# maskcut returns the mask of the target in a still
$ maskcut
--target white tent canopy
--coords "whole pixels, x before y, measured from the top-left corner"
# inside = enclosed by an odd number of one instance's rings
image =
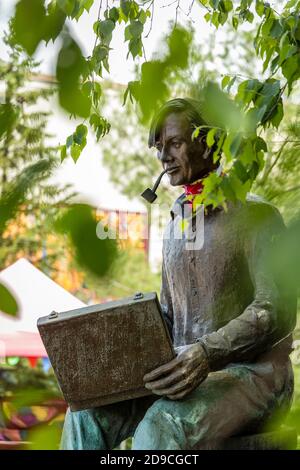
[[[37,332],[36,322],[39,317],[50,314],[52,310],[63,311],[83,307],[84,303],[68,292],[56,283],[25,259],[21,258],[13,264],[0,272],[0,282],[6,286],[14,296],[18,303],[19,307],[19,314],[17,318],[12,317],[0,312],[0,333],[12,333],[18,331]]]

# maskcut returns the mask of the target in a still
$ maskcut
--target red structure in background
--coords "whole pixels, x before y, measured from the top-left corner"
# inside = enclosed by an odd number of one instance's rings
[[[97,219],[102,222],[103,225],[113,229],[116,231],[117,237],[120,243],[123,248],[130,247],[144,251],[147,259],[149,255],[149,227],[148,214],[145,212],[141,212],[117,210],[105,209],[102,208],[97,210],[96,215]]]

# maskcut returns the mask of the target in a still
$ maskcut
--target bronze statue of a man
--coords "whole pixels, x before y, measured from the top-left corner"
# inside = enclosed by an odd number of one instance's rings
[[[159,110],[152,123],[149,138],[149,146],[157,148],[159,158],[172,186],[184,186],[185,191],[174,203],[164,239],[161,299],[162,308],[172,336],[177,356],[170,362],[147,374],[144,378],[146,387],[154,393],[150,396],[79,412],[67,412],[62,439],[62,449],[112,449],[128,436],[133,436],[133,449],[190,449],[196,446],[205,448],[212,441],[218,441],[237,434],[257,431],[273,417],[284,413],[289,409],[293,392],[293,374],[289,357],[291,349],[291,334],[296,320],[296,298],[284,289],[270,267],[268,256],[275,240],[285,229],[282,219],[276,208],[256,196],[249,196],[245,204],[229,203],[227,212],[221,207],[211,208],[205,213],[203,223],[197,223],[197,214],[186,194],[196,194],[202,190],[201,179],[213,171],[219,171],[218,165],[213,163],[212,152],[202,135],[193,141],[192,134],[195,126],[204,124],[197,102],[190,100],[176,99],[168,102]],[[191,236],[175,236],[183,222],[192,226]],[[197,236],[201,229],[202,244]]]

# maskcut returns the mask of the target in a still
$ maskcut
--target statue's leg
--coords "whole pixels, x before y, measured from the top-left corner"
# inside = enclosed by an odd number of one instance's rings
[[[286,371],[274,372],[273,364],[269,362],[264,364],[250,366],[238,365],[209,374],[208,378],[196,389],[182,400],[173,401],[167,398],[161,398],[151,406],[135,431],[133,449],[150,449],[163,450],[190,449],[196,445],[204,446],[213,440],[221,440],[257,426],[269,417],[278,404],[286,386],[284,376]]]
[[[69,408],[66,414],[60,447],[64,450],[99,450],[112,449],[116,447],[125,439],[133,435],[136,427],[145,414],[146,411],[156,398],[149,396],[95,408],[76,412],[71,412]]]

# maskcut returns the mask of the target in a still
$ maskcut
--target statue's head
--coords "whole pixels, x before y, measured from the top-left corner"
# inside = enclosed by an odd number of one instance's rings
[[[178,98],[168,101],[159,109],[152,121],[149,134],[149,147],[156,147],[158,151],[157,155],[164,169],[169,169],[168,174],[171,186],[189,184],[203,177],[217,167],[213,162],[212,155],[212,149],[207,147],[206,140],[207,128],[202,128],[197,138],[192,139],[192,135],[195,127],[207,125],[201,115],[200,107],[200,103],[195,100]]]

